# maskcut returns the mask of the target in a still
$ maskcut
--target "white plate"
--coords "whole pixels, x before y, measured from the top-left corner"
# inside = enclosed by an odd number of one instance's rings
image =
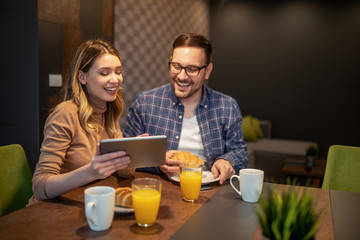
[[[115,212],[118,213],[130,213],[134,212],[134,209],[132,208],[124,207],[119,205],[115,205]]]
[[[214,178],[212,172],[208,171],[203,171],[202,181],[202,185],[204,185],[219,181],[220,177]],[[179,175],[174,175],[171,177],[171,181],[172,180],[176,182],[180,182],[180,180]]]

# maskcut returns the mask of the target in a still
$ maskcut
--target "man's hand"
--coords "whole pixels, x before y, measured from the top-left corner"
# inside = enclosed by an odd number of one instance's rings
[[[230,162],[224,159],[218,159],[213,165],[211,169],[212,175],[213,173],[214,178],[217,178],[220,174],[220,184],[222,184],[233,175],[235,174],[235,171]]]
[[[179,160],[175,160],[171,159],[176,152],[180,152],[176,150],[171,150],[166,153],[165,165],[160,166],[159,169],[167,175],[169,179],[174,175],[179,174],[179,166],[177,166],[181,163]]]

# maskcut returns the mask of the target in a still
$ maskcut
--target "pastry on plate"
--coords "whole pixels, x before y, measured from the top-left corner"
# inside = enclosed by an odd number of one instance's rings
[[[118,205],[130,208],[133,208],[132,191],[133,190],[129,187],[119,187],[115,189],[115,204]]]
[[[172,159],[181,161],[183,163],[199,163],[197,164],[202,165],[204,164],[204,160],[200,159],[197,155],[194,155],[189,152],[185,151],[182,151],[175,153],[172,158]]]

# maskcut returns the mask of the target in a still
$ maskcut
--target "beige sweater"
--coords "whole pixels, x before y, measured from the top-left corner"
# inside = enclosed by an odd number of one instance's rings
[[[78,106],[71,101],[65,101],[57,106],[47,119],[44,128],[44,138],[40,152],[40,157],[35,170],[33,178],[33,189],[34,195],[37,200],[42,200],[48,198],[45,191],[45,184],[50,176],[65,173],[71,171],[91,162],[92,158],[95,153],[97,143],[102,139],[113,138],[105,130],[98,134],[94,135],[87,134],[85,130],[81,127],[78,116]],[[101,109],[95,108],[92,116],[98,123],[103,124],[104,116],[106,109]]]

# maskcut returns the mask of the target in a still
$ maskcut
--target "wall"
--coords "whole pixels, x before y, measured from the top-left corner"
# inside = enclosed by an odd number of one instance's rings
[[[1,26],[2,33],[0,46],[1,50],[0,66],[1,70],[0,105],[0,146],[11,144],[20,144],[24,149],[31,169],[35,168],[35,162],[38,158],[39,146],[39,138],[38,133],[39,129],[38,88],[38,44],[38,30],[36,18],[36,0],[15,0],[3,2],[0,10]]]
[[[114,0],[42,0],[34,1],[17,0],[7,4],[2,15],[4,28],[7,34],[6,43],[1,45],[5,54],[3,68],[5,87],[1,88],[1,103],[2,117],[0,121],[1,145],[14,142],[22,143],[28,156],[30,167],[33,172],[38,159],[39,151],[43,136],[43,126],[51,108],[59,102],[58,95],[61,87],[49,87],[49,74],[60,74],[64,80],[67,68],[78,46],[86,39],[100,37],[112,42],[114,25]],[[125,1],[116,1],[117,6],[115,26],[117,44],[124,61],[125,68],[126,94],[129,103],[138,91],[158,86],[167,82],[167,64],[170,53],[172,41],[182,32],[197,31],[209,36],[209,10],[208,1],[204,0],[170,1],[166,0],[140,1]]]
[[[114,43],[122,57],[124,81],[122,85],[126,102],[129,108],[134,96],[142,90],[150,89],[168,83],[168,62],[171,54],[172,44],[176,37],[187,32],[197,32],[209,36],[209,27],[210,8],[207,0],[150,0],[146,1],[140,0],[115,0],[114,35]],[[122,118],[122,123],[125,119],[126,111]]]
[[[113,0],[38,0],[39,47],[39,85],[40,131],[39,133],[41,142],[43,137],[43,126],[50,110],[60,101],[59,94],[61,87],[49,87],[49,74],[61,74],[64,82],[68,67],[78,47],[83,41],[93,38],[102,38],[112,42],[113,40]]]
[[[210,1],[210,9],[207,0],[166,1],[116,0],[114,25],[115,43],[124,58],[126,97],[129,103],[136,92],[161,85],[167,82],[167,63],[173,39],[183,32],[196,31],[210,36],[215,46],[214,68],[209,85],[236,98],[244,114],[250,114],[273,121],[273,137],[317,141],[324,158],[330,144],[360,145],[358,134],[360,118],[359,114],[360,44],[360,5],[354,1],[343,1],[333,4],[318,1],[314,3],[300,2],[283,3],[276,1]],[[113,0],[38,0],[5,1],[1,9],[1,25],[6,37],[1,38],[1,67],[2,73],[0,93],[0,145],[19,143],[24,146],[32,171],[37,163],[44,122],[52,100],[58,94],[59,88],[48,88],[48,73],[64,74],[75,50],[83,40],[97,36],[103,37],[111,41],[113,37]]]
[[[64,78],[68,66],[78,46],[87,39],[100,37],[112,42],[113,36],[113,0],[30,0],[18,0],[14,1],[6,1],[1,10],[1,16],[2,32],[7,35],[1,38],[1,64],[2,74],[0,96],[1,111],[0,126],[0,145],[19,143],[24,147],[31,170],[34,171],[39,156],[39,152],[43,136],[43,128],[45,120],[51,108],[59,101],[58,96],[61,87],[49,87],[49,74],[60,74]]]
[[[338,1],[334,3],[315,1],[228,1],[211,1],[211,37],[215,47],[214,68],[209,85],[236,98],[244,115],[249,114],[272,121],[273,133],[272,137],[279,138],[315,141],[319,143],[321,157],[326,158],[329,145],[340,144],[360,146],[360,126],[360,99],[359,95],[360,83],[360,4],[355,1]]]

